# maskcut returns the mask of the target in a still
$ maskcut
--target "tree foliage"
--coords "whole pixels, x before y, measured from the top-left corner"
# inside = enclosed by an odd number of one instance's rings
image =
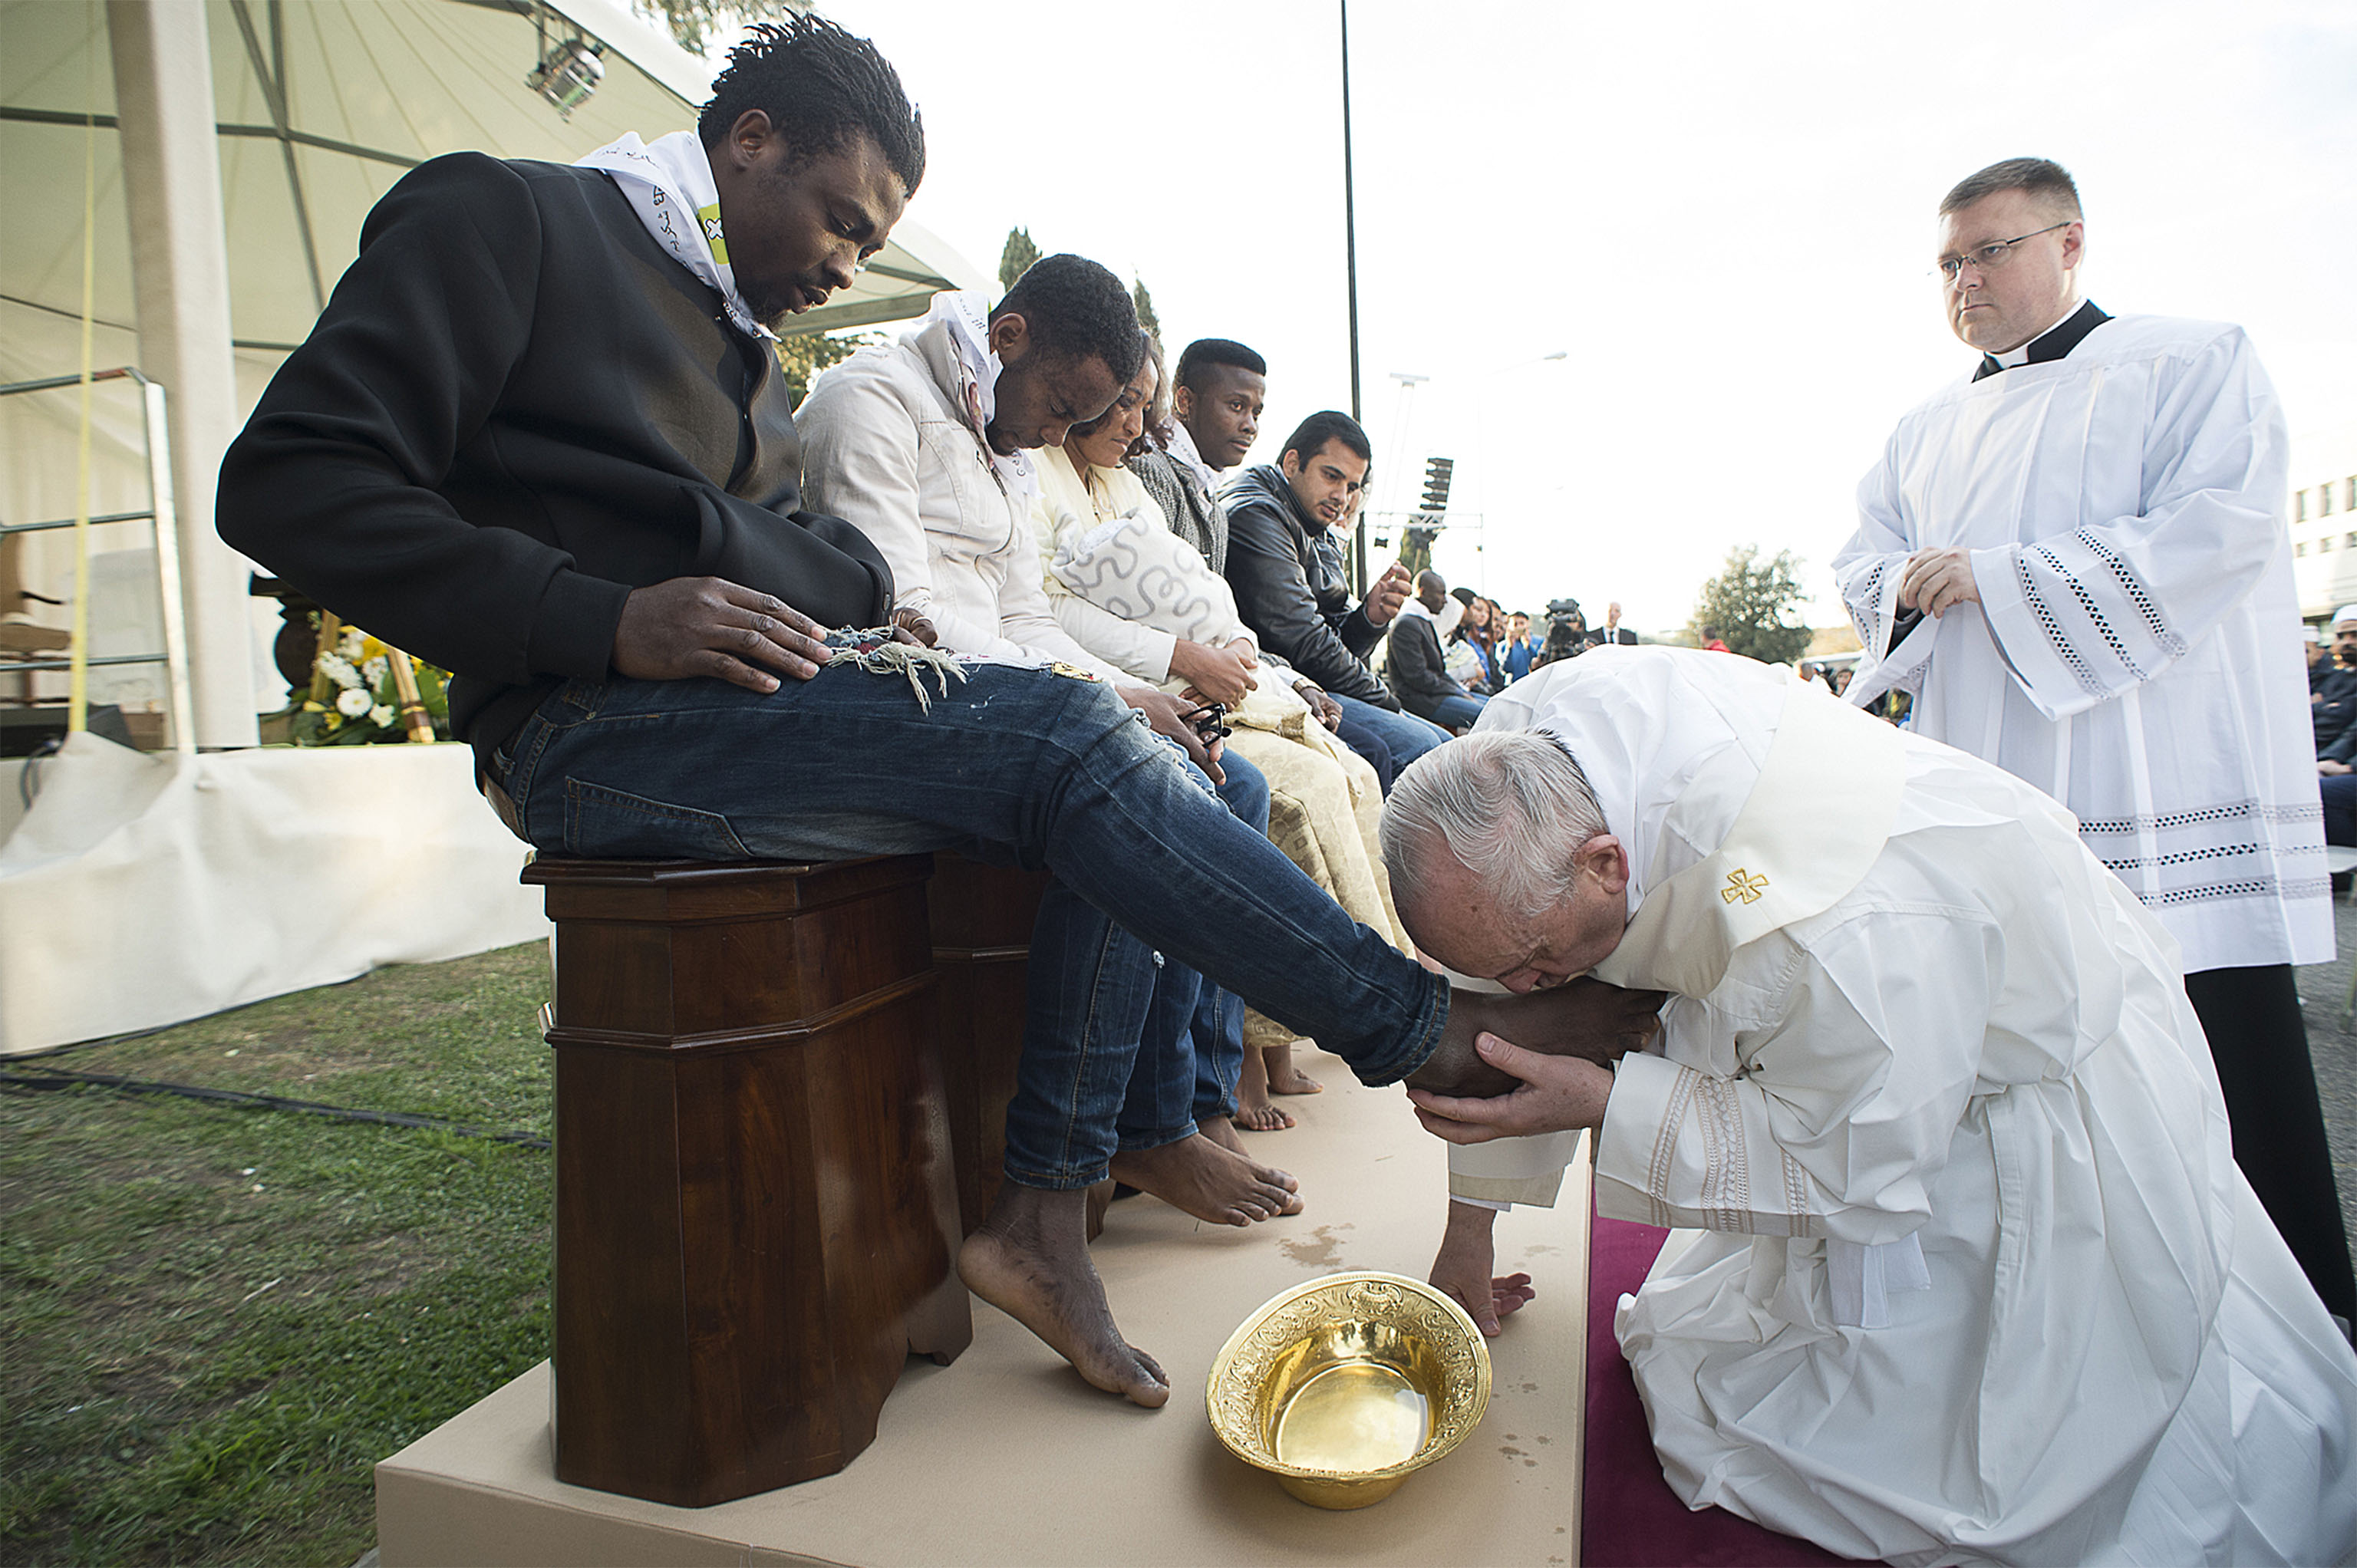
[[[1412,576],[1430,568],[1437,530],[1410,526],[1405,530],[1398,559]]]
[[[868,332],[829,333],[814,332],[784,337],[775,348],[791,405],[798,407],[818,372],[847,358],[859,348],[879,340],[879,335]]]
[[[1018,226],[1010,230],[999,263],[998,277],[1003,290],[1009,290],[1027,270],[1043,255],[1024,227]]]
[[[663,25],[683,49],[701,56],[714,33],[726,34],[748,23],[783,17],[808,5],[796,5],[791,0],[632,0],[633,9],[643,17]]]
[[[1770,663],[1794,662],[1804,652],[1813,633],[1809,627],[1785,624],[1784,614],[1805,596],[1798,578],[1799,561],[1788,551],[1780,551],[1771,558],[1761,561],[1758,545],[1743,545],[1731,550],[1722,573],[1703,586],[1689,625],[1699,645],[1703,628],[1715,626],[1731,651]]]
[[[1161,336],[1161,329],[1152,304],[1150,293],[1141,279],[1135,283],[1133,292],[1135,308],[1140,326],[1159,339]]]

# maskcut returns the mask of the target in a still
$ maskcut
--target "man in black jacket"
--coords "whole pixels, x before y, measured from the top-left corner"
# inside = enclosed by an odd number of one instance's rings
[[[288,358],[222,465],[218,517],[226,540],[342,617],[454,671],[453,726],[476,750],[487,793],[519,835],[550,854],[804,861],[960,846],[1050,871],[1127,929],[1341,1055],[1367,1082],[1492,1080],[1472,1052],[1473,1030],[1568,1037],[1570,999],[1531,1017],[1448,988],[1348,918],[1263,837],[1236,822],[1101,682],[1029,668],[981,664],[930,703],[829,648],[829,628],[880,626],[891,613],[890,573],[856,529],[799,510],[800,447],[764,324],[820,304],[881,246],[923,173],[922,130],[888,63],[828,22],[803,16],[758,27],[717,81],[696,137],[623,138],[585,169],[457,155],[419,166],[381,201],[310,339]],[[1044,1337],[1097,1386],[1158,1406],[1168,1380],[1120,1337],[1085,1251],[1085,1188],[1104,1173],[1082,1137],[1062,1176],[1010,1168],[1000,1202],[960,1258],[968,1284]],[[1123,1042],[1088,1038],[1047,1007],[1028,1023],[1021,1072],[1120,1091]],[[1076,378],[1045,370],[1000,385],[998,413],[1018,428],[1070,414]],[[1119,385],[1108,371],[1090,408],[1097,413]]]
[[[2357,729],[2357,604],[2339,609],[2331,623],[2330,650],[2322,662],[2310,672],[2311,714],[2317,757],[2346,762],[2357,742],[2351,732]]]
[[[1428,568],[1416,575],[1416,596],[1405,605],[1388,632],[1385,679],[1406,711],[1459,735],[1479,720],[1486,699],[1470,693],[1448,672],[1442,644],[1442,617],[1452,603],[1445,578]]]
[[[1372,449],[1363,429],[1346,413],[1327,410],[1308,417],[1288,438],[1277,464],[1249,467],[1222,493],[1231,532],[1225,574],[1233,588],[1242,618],[1262,644],[1324,689],[1343,709],[1344,716],[1375,732],[1402,768],[1448,738],[1447,731],[1401,710],[1399,702],[1366,665],[1365,659],[1408,596],[1409,576],[1395,562],[1370,589],[1364,603],[1353,603],[1329,530],[1345,520],[1368,475]]]

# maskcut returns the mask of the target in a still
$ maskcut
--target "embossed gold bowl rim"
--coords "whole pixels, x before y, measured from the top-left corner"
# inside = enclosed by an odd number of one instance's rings
[[[1485,1341],[1469,1316],[1455,1301],[1424,1282],[1375,1270],[1329,1274],[1279,1294],[1249,1315],[1214,1358],[1206,1383],[1206,1416],[1223,1445],[1245,1463],[1275,1475],[1296,1497],[1328,1508],[1351,1508],[1380,1500],[1414,1472],[1449,1454],[1479,1424],[1491,1396],[1492,1373]],[[1289,1465],[1275,1456],[1271,1429],[1274,1365],[1287,1350],[1335,1322],[1373,1320],[1426,1338],[1445,1370],[1455,1371],[1438,1390],[1422,1390],[1429,1403],[1430,1430],[1415,1455],[1381,1469],[1344,1471]],[[1391,1287],[1395,1302],[1388,1310],[1368,1311],[1367,1283]]]

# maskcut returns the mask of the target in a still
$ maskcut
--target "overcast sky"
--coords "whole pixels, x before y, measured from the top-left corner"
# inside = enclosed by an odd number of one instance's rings
[[[1432,453],[1458,458],[1455,510],[1485,519],[1443,536],[1440,569],[1522,608],[1568,592],[1592,607],[1617,596],[1641,628],[1675,628],[1735,543],[1801,555],[1815,625],[1839,621],[1827,563],[1854,526],[1853,491],[1900,413],[1972,362],[1946,328],[1931,268],[1936,200],[1959,177],[2007,156],[2050,156],[2078,177],[2090,224],[2086,292],[2107,309],[2237,320],[2252,333],[2298,435],[2357,426],[2357,6],[2341,0],[2036,4],[1598,5],[1355,0],[1351,8],[1364,406],[1383,507]],[[1254,461],[1272,461],[1291,424],[1318,407],[1349,407],[1336,5],[1329,0],[1194,0],[1161,5],[1079,0],[826,0],[826,14],[878,41],[926,116],[931,168],[909,214],[992,274],[1009,225],[1147,282],[1173,347],[1199,335],[1239,338],[1271,361],[1271,407]],[[1423,374],[1404,442],[1395,371]]]

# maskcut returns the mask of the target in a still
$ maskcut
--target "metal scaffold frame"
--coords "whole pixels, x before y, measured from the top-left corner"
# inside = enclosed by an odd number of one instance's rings
[[[165,388],[130,366],[93,371],[91,383],[127,379],[140,389],[150,496],[146,510],[91,515],[85,521],[90,527],[146,521],[154,539],[164,649],[157,652],[87,657],[87,628],[67,658],[0,660],[0,672],[28,672],[116,665],[163,664],[167,671],[167,706],[175,750],[193,755],[196,744]],[[68,375],[0,384],[0,397],[81,386],[82,376]],[[81,520],[70,517],[0,525],[0,536],[76,528]],[[76,714],[72,727],[81,728],[81,715]]]

